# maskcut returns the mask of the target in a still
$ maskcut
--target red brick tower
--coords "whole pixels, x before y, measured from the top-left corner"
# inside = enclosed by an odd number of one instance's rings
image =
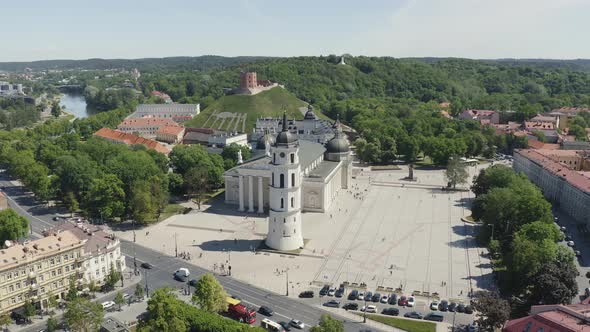
[[[241,73],[240,74],[240,89],[252,89],[257,87],[258,86],[256,72],[243,72]]]

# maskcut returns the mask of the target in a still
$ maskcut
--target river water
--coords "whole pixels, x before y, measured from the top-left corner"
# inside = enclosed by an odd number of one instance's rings
[[[68,93],[64,93],[60,100],[60,106],[65,107],[65,111],[73,115],[77,118],[85,118],[91,115],[84,96],[81,94]]]

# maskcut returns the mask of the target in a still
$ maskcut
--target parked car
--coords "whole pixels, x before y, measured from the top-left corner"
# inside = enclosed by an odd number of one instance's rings
[[[335,296],[339,298],[343,296],[345,292],[345,288],[344,287],[340,287],[335,293]]]
[[[415,311],[411,311],[413,312],[408,312],[404,314],[404,317],[408,318],[419,319],[423,319],[423,316],[419,313]]]
[[[336,291],[337,290],[333,287],[331,287],[330,289],[329,287],[328,294],[326,295],[330,296],[334,296]]]
[[[380,293],[377,293],[373,294],[371,301],[372,299],[372,302],[379,302],[381,298],[381,294]]]
[[[401,306],[407,306],[408,301],[406,296],[401,296],[398,300],[398,305]]]
[[[561,226],[560,229],[561,231],[566,232],[566,230],[567,230],[565,226]]]
[[[131,296],[131,295],[127,293],[123,293],[123,299],[128,300]]]
[[[301,298],[313,298],[314,296],[314,292],[312,291],[304,291],[299,294],[300,299]]]
[[[289,323],[284,321],[280,321],[279,324],[280,325],[282,326],[285,331],[291,331],[291,327]]]
[[[266,316],[272,316],[274,313],[272,309],[264,305],[259,308],[258,312]]]
[[[577,257],[581,257],[582,255],[580,251],[579,250],[575,250],[574,252],[576,256]]]
[[[411,297],[408,297],[407,302],[407,307],[414,307],[415,303],[415,298],[413,296],[409,296]]]
[[[102,303],[101,303],[103,310],[107,311],[111,309],[115,306],[115,302],[111,301],[106,301]]]
[[[348,298],[350,300],[356,300],[358,297],[358,290],[353,290],[349,293]]]
[[[335,300],[331,300],[329,301],[324,303],[323,305],[327,307],[339,308],[340,306],[340,302]]]
[[[146,262],[145,262],[140,265],[140,266],[145,269],[152,269],[153,267],[150,263]]]
[[[472,323],[467,326],[467,331],[470,332],[477,332],[479,331],[479,327],[476,323]]]
[[[299,320],[293,319],[290,321],[290,325],[294,327],[299,329],[303,329],[305,328],[305,324],[301,321]]]
[[[358,293],[357,300],[363,300],[365,296],[365,293],[363,291],[359,291]]]
[[[451,302],[449,305],[448,310],[451,312],[455,312],[457,305],[455,302]]]
[[[363,306],[361,309],[361,311],[364,311],[370,313],[375,313],[377,312],[376,307],[377,306],[372,305],[368,305],[367,307]]]
[[[358,305],[357,303],[349,302],[350,303],[346,303],[343,307],[343,309],[348,310],[358,310]]]
[[[380,300],[381,303],[387,304],[389,299],[390,298],[386,295],[383,295]]]
[[[370,291],[366,293],[364,299],[366,301],[371,301],[372,299],[372,295],[373,297],[372,291],[371,293]]]
[[[324,285],[326,286],[323,286],[319,293],[321,295],[319,296],[323,296],[327,295],[330,288],[328,285]]]
[[[181,282],[185,282],[187,281],[187,277],[181,274],[174,274],[174,279]]]
[[[468,314],[472,314],[473,312],[473,307],[471,305],[467,305],[465,308],[465,313]]]
[[[463,304],[458,304],[456,310],[456,311],[460,313],[464,313],[465,311],[465,305]]]
[[[196,286],[198,282],[196,279],[192,279],[189,281],[189,285],[193,287],[197,287]]]
[[[398,316],[399,314],[399,309],[397,308],[386,308],[382,310],[382,314],[392,316]]]
[[[567,241],[567,245],[571,247],[574,247],[575,246],[575,242],[573,241]]]
[[[434,311],[438,310],[439,302],[435,300],[431,302],[430,309]]]
[[[398,304],[397,303],[398,298],[396,293],[392,293],[389,298],[389,299],[388,303],[392,305]]]
[[[439,305],[439,310],[442,311],[448,311],[448,301],[446,300],[442,300]]]
[[[443,315],[439,313],[432,312],[428,314],[424,317],[424,320],[434,321],[441,322],[444,320],[444,316]]]

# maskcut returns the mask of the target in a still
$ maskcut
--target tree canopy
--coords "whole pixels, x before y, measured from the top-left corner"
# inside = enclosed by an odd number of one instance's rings
[[[17,214],[13,209],[7,209],[0,212],[0,243],[4,244],[3,243],[7,240],[14,241],[22,238],[28,235],[29,227],[29,220]]]

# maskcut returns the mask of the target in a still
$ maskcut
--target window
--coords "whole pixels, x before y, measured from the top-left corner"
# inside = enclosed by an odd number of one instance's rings
[[[99,276],[100,272],[98,269],[95,271],[95,275],[98,276]]]
[[[291,176],[291,186],[294,187],[295,185],[295,173],[292,173]]]
[[[281,200],[280,208],[284,208],[284,200],[282,197]]]
[[[106,274],[106,270],[105,267],[102,267],[102,273],[105,274]]]
[[[18,278],[18,272],[14,272],[13,275],[14,278]]]
[[[67,254],[65,255],[64,256],[64,261],[67,261],[69,258]]]
[[[284,218],[284,223],[286,223],[286,218]]]
[[[50,259],[50,264],[52,267],[55,263],[55,260],[53,259],[54,258]]]
[[[280,174],[280,188],[284,188],[285,187],[284,182],[284,174]]]
[[[65,266],[65,271],[66,273],[69,272],[70,268],[69,266]]]
[[[26,270],[24,269],[22,270],[21,271],[21,276],[27,275],[26,274]]]
[[[11,298],[12,305],[13,304],[17,303],[16,302],[16,298],[12,297],[14,298]]]
[[[55,270],[51,271],[52,278],[53,277],[57,276],[56,275],[56,271]]]
[[[37,270],[41,270],[42,268],[42,264],[37,264]]]
[[[295,198],[291,197],[291,207],[294,207],[294,199]]]
[[[274,173],[272,173],[271,182],[271,184],[274,188]]]
[[[6,276],[6,279],[9,280],[12,278],[12,274],[10,273],[9,272]]]
[[[294,153],[291,153],[290,156],[290,161],[293,165],[294,161]]]
[[[11,285],[9,287],[9,292],[13,292],[14,291],[14,287],[15,286]]]
[[[57,271],[58,275],[61,275],[62,273],[62,268],[59,268]]]
[[[94,263],[97,264],[98,264],[98,258],[95,258]]]
[[[59,282],[59,286],[62,287],[64,284],[63,280],[60,280]]]
[[[39,277],[40,281],[44,281],[44,276],[42,273]]]
[[[41,293],[45,293],[45,287],[41,287],[40,289]]]
[[[58,283],[54,282],[52,284],[52,289],[56,289],[57,288],[57,284]]]
[[[296,229],[293,230],[295,235],[296,232]]]
[[[56,261],[58,264],[61,263],[61,257],[58,256],[56,259]]]
[[[18,297],[18,301],[21,302],[23,298],[22,299],[22,295],[19,295]]]
[[[21,285],[19,281],[17,284],[16,282],[16,289],[20,289],[21,287]]]
[[[113,257],[113,253],[111,253],[113,252],[109,253],[110,258],[112,259]]]

